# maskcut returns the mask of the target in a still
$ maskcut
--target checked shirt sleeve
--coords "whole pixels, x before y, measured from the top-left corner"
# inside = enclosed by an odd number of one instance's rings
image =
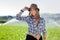
[[[17,20],[27,20],[28,16],[26,17],[20,16],[22,15],[17,14],[16,17]]]
[[[47,33],[46,30],[45,20],[43,18],[43,31],[42,29],[44,35],[45,34]]]

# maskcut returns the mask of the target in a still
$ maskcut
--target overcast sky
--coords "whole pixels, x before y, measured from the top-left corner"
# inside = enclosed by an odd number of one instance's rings
[[[28,6],[29,8],[30,4],[34,3],[37,4],[40,9],[40,13],[60,13],[60,0],[0,0],[0,16],[5,15],[15,15],[22,9],[26,6]]]

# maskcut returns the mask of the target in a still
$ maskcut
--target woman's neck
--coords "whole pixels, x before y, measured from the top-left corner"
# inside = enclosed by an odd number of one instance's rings
[[[34,16],[34,19],[39,19],[39,17],[41,16],[38,15]]]

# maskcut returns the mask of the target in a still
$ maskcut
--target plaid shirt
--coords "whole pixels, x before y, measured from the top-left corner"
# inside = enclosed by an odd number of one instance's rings
[[[29,28],[28,26],[28,33],[41,34],[41,33],[46,34],[45,22],[44,18],[41,18],[40,16],[38,25],[37,27],[34,21],[34,18],[29,16],[25,17],[21,16],[18,14],[16,16],[17,21],[18,20],[25,20],[28,24]]]

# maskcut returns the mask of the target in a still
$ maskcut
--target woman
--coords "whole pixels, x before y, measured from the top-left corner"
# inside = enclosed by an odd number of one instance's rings
[[[16,19],[19,20],[25,20],[28,24],[29,28],[28,26],[28,32],[26,38],[26,40],[42,40],[41,32],[42,34],[43,32],[43,39],[46,40],[46,33],[45,22],[44,18],[41,18],[39,14],[39,9],[36,4],[31,4],[30,8],[26,7],[25,8],[20,11],[22,12],[18,12],[20,13],[16,15]],[[30,11],[29,12],[29,16],[25,17],[21,17],[21,14],[26,10]]]

